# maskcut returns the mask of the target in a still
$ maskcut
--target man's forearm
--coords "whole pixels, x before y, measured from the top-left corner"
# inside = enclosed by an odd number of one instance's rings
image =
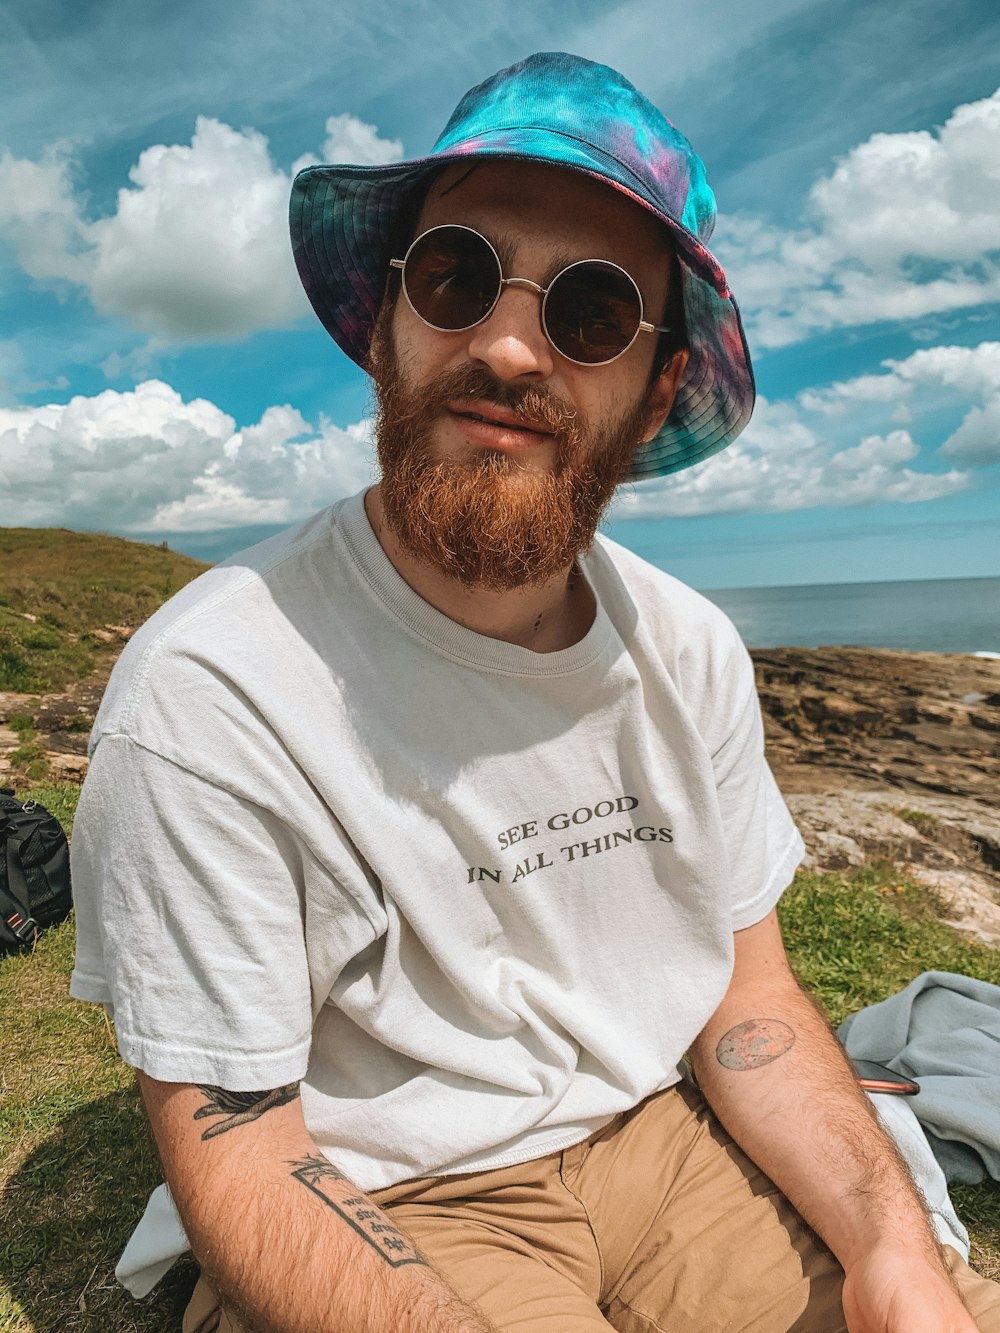
[[[217,1089],[153,1083],[154,1102],[156,1089],[177,1088],[166,1111],[149,1108],[165,1170],[194,1252],[212,1286],[246,1327],[260,1333],[380,1333],[389,1328],[405,1333],[491,1333],[488,1321],[453,1292],[391,1219],[317,1150],[302,1122],[296,1087],[255,1094],[233,1094]],[[142,1080],[145,1098],[150,1102],[150,1080]]]
[[[788,964],[775,911],[757,923],[734,934],[734,970],[725,997],[691,1050],[702,1091],[734,1139],[767,1174],[836,1255],[844,1269],[842,1303],[849,1333],[975,1333],[975,1326],[947,1270],[920,1197],[905,1166],[879,1124],[829,1027],[796,983]]]
[[[922,1248],[930,1261],[941,1262],[923,1203],[898,1152],[883,1131],[865,1094],[859,1089],[837,1040],[807,997],[792,986],[756,989],[753,1017],[740,1010],[738,994],[715,1015],[692,1051],[695,1071],[704,1094],[731,1135],[779,1187],[847,1268],[877,1245],[887,1243]]]

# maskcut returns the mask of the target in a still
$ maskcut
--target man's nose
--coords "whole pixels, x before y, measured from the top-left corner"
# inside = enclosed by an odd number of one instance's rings
[[[525,378],[544,379],[550,376],[554,368],[553,350],[543,330],[541,316],[542,288],[527,279],[506,279],[497,303],[487,318],[472,330],[469,343],[469,356],[488,365],[499,379],[509,381]]]

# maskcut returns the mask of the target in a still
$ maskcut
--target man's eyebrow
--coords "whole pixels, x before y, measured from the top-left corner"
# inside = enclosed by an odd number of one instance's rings
[[[507,231],[501,231],[487,237],[498,254],[505,277],[516,276],[531,276],[545,287],[565,268],[576,261],[593,256],[574,255],[567,249],[557,248],[549,257],[545,272],[540,279],[535,275],[526,275],[515,272],[514,267],[517,245],[514,233]]]

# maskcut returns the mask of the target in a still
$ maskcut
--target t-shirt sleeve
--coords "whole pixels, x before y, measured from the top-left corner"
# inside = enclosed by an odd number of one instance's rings
[[[763,725],[751,658],[738,637],[727,667],[732,703],[729,731],[711,754],[732,885],[732,922],[734,931],[751,926],[769,913],[789,883],[806,849],[765,759]]]
[[[273,1087],[305,1076],[312,1028],[311,990],[304,929],[307,859],[286,825],[265,810],[118,734],[103,737],[93,757],[74,830],[72,867],[78,919],[76,965],[71,981],[71,995],[112,1005],[121,1057],[158,1080],[206,1083],[238,1090]]]

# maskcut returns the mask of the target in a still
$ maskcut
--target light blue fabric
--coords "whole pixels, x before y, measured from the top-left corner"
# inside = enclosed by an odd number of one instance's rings
[[[968,1263],[969,1255],[969,1234],[956,1213],[948,1192],[944,1174],[910,1105],[912,1097],[868,1092],[869,1097],[884,1128],[893,1140],[906,1161],[913,1179],[926,1203],[933,1230],[940,1243],[951,1245]]]
[[[152,1193],[141,1221],[129,1241],[115,1270],[115,1277],[137,1300],[146,1296],[179,1258],[189,1250],[189,1244],[178,1213],[166,1184],[161,1184]]]
[[[921,974],[901,992],[850,1017],[837,1032],[851,1057],[875,1060],[918,1081],[921,1092],[909,1100],[949,1184],[982,1182],[988,1175],[1000,1182],[1000,987],[958,974],[931,971]]]

